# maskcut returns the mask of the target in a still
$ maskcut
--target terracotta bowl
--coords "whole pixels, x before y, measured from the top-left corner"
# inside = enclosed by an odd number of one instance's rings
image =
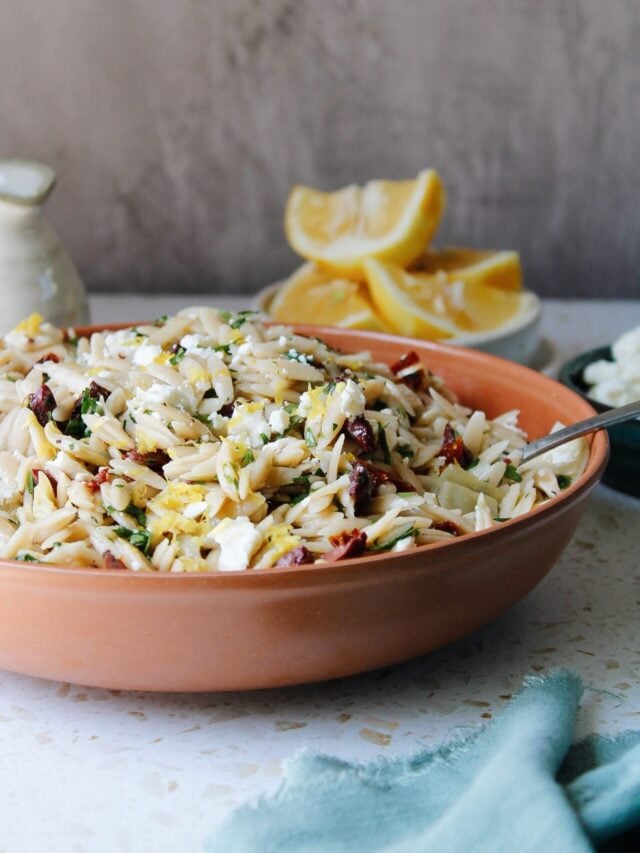
[[[47,566],[0,560],[0,667],[31,675],[110,688],[164,691],[223,691],[270,687],[336,678],[403,661],[447,644],[484,625],[527,594],[552,567],[575,531],[589,494],[597,484],[607,460],[608,446],[604,432],[593,436],[588,466],[582,478],[540,508],[488,531],[395,554],[383,554],[320,567],[303,566],[262,571],[197,575],[166,575]],[[484,409],[490,417],[513,408],[521,410],[521,423],[532,438],[546,433],[557,419],[569,423],[594,413],[590,405],[566,387],[523,366],[471,350],[372,333],[303,326],[298,330],[318,335],[347,351],[369,349],[377,360],[390,362],[412,348],[434,372],[441,374],[468,406]]]

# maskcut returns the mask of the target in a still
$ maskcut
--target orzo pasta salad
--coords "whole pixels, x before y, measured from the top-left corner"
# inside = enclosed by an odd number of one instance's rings
[[[297,334],[286,326],[265,326],[250,312],[232,313],[196,306],[148,324],[78,338],[32,315],[0,340],[0,557],[25,561],[159,572],[193,572],[251,570],[326,562],[438,542],[496,525],[531,509],[563,488],[584,469],[588,446],[581,440],[519,467],[519,450],[526,441],[513,410],[489,421],[483,412],[467,409],[411,351],[390,366],[373,361],[367,352],[344,354],[320,340]]]

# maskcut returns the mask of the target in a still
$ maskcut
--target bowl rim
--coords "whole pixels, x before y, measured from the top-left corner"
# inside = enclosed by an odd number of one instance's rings
[[[215,583],[221,586],[242,586],[249,580],[283,577],[303,577],[317,575],[319,567],[326,578],[327,570],[334,576],[348,575],[366,567],[373,568],[390,561],[401,563],[409,557],[437,553],[443,548],[465,548],[472,542],[483,541],[489,536],[495,537],[517,526],[522,526],[548,514],[572,497],[576,498],[595,486],[607,463],[609,447],[606,431],[602,430],[588,437],[590,452],[585,470],[579,478],[568,487],[536,508],[501,523],[499,527],[494,526],[448,540],[414,547],[398,553],[386,552],[343,560],[335,563],[272,567],[267,570],[242,570],[192,573],[140,572],[129,569],[106,572],[104,568],[36,563],[0,558],[0,575],[18,570],[22,574],[41,573],[50,576],[108,579],[123,583],[137,577],[139,583],[198,583],[202,582]],[[300,334],[321,333],[348,335],[355,340],[388,342],[413,348],[417,345],[429,349],[454,353],[456,358],[465,361],[479,358],[496,371],[506,363],[526,375],[534,376],[551,390],[560,386],[563,393],[575,397],[585,409],[585,417],[594,413],[591,402],[571,388],[533,369],[492,354],[447,343],[429,341],[364,330],[347,330],[336,327],[305,324],[291,324]],[[111,331],[144,324],[148,321],[74,326],[73,330],[79,338],[100,331]],[[267,325],[284,325],[271,321]]]
[[[524,297],[522,307],[515,317],[499,328],[482,332],[472,332],[449,338],[438,339],[438,342],[464,346],[473,348],[474,344],[487,344],[497,342],[515,335],[534,326],[540,321],[543,308],[541,298],[531,290],[523,289],[522,293]],[[269,307],[279,289],[285,284],[287,280],[283,279],[270,283],[255,294],[252,303],[259,310],[265,313],[272,323],[293,325],[289,322],[276,320],[269,315]],[[344,328],[343,331],[348,332],[362,330],[353,330]],[[313,324],[304,323],[307,327]],[[398,335],[391,335],[395,337],[403,337]]]

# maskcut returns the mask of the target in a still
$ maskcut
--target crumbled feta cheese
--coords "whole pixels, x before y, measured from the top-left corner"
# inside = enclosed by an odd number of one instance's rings
[[[616,360],[621,362],[627,360],[640,360],[640,326],[625,333],[613,344],[612,349],[613,354]]]
[[[285,432],[289,428],[290,422],[290,417],[288,413],[282,409],[273,411],[269,417],[269,422],[268,422],[271,432],[281,434]]]
[[[281,347],[285,347],[287,345],[288,341],[287,337],[283,335],[281,335],[278,339],[278,343]]]
[[[141,344],[143,338],[136,338],[131,329],[124,329],[106,334],[104,335],[104,346],[106,354],[113,357],[122,354],[127,356],[132,354]]]
[[[132,360],[136,365],[147,366],[151,364],[161,355],[162,351],[161,346],[150,344],[143,344],[135,349]]]
[[[601,360],[589,364],[583,371],[583,378],[586,384],[590,385],[589,396],[601,403],[611,406],[620,406],[640,399],[640,326],[622,335],[612,346],[613,361]]]
[[[241,517],[234,519],[226,518],[212,530],[210,535],[220,548],[220,553],[218,561],[218,570],[223,571],[243,570],[248,567],[251,557],[258,547],[262,539],[262,535],[247,517]]]
[[[191,411],[196,408],[196,399],[194,395],[187,386],[181,387],[172,386],[159,383],[154,383],[146,390],[138,389],[136,394],[131,400],[129,404],[134,409],[147,407],[154,404],[165,404],[179,409]]]
[[[341,397],[341,409],[347,418],[360,416],[364,413],[366,402],[365,396],[362,390],[358,384],[352,380],[348,379],[344,390]]]
[[[301,418],[307,418],[312,409],[314,404],[309,392],[303,392],[300,396],[298,403],[297,411],[297,415]]]
[[[309,354],[302,353],[298,352],[295,348],[290,348],[285,355],[289,360],[296,361],[302,364],[308,364],[313,361],[313,357]]]
[[[209,414],[209,420],[211,424],[212,429],[216,431],[221,431],[226,428],[229,421],[229,418],[223,416],[216,412]]]
[[[188,352],[192,352],[197,349],[201,349],[202,347],[203,336],[198,334],[186,334],[180,341],[180,345]]]
[[[269,426],[264,414],[264,404],[255,402],[236,405],[233,416],[229,421],[229,437],[233,440],[246,441],[253,447],[259,447],[263,445],[262,435],[269,433]]]

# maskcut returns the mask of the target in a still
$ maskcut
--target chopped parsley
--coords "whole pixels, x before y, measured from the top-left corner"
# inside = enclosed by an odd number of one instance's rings
[[[222,345],[217,345],[213,347],[215,353],[216,352],[222,352],[229,357],[230,353],[231,355],[230,344],[224,344]]]
[[[405,444],[398,444],[397,449],[402,457],[409,458],[414,456],[414,451],[409,445]]]
[[[92,396],[90,388],[86,387],[83,391],[79,403],[79,413],[77,404],[73,407],[76,413],[67,423],[64,429],[64,433],[68,436],[78,439],[89,437],[91,435],[91,431],[81,417],[86,414],[102,414],[103,411],[97,396]]]
[[[269,437],[264,433],[260,433],[259,436],[263,443],[263,444],[267,444],[269,441]]]
[[[255,460],[255,455],[251,449],[247,449],[244,453],[240,461],[241,468],[246,466]]]
[[[134,530],[124,527],[119,526],[114,528],[114,531],[118,537],[127,540],[130,544],[143,552],[143,554],[148,555],[150,546],[150,539],[151,535],[149,531],[145,529],[138,530]]]
[[[131,503],[125,508],[124,512],[133,517],[141,527],[146,527],[146,515],[143,509],[138,507],[132,503]]]
[[[153,325],[156,327],[163,327],[166,323],[168,319],[168,315],[167,314],[163,314],[158,317],[153,321]]]
[[[26,483],[26,488],[29,493],[33,496],[36,482],[32,472],[30,471],[27,476]]]
[[[230,323],[230,327],[236,330],[240,328],[250,316],[257,314],[258,312],[251,310],[244,310],[237,313],[236,318]]]
[[[200,413],[192,413],[192,417],[202,423],[210,427],[211,427],[211,423],[209,415],[204,414]]]
[[[309,429],[305,430],[304,438],[305,442],[309,448],[313,448],[317,446],[317,440],[313,432]]]
[[[394,547],[398,542],[406,538],[417,536],[420,531],[416,528],[411,526],[392,538],[382,543],[376,543],[370,546],[369,550],[377,552],[383,551],[387,551]]]
[[[519,473],[514,465],[510,463],[511,464],[507,464],[504,476],[508,479],[514,482],[522,482],[522,477]]]
[[[572,479],[570,476],[559,474],[557,478],[558,485],[561,490],[568,488],[572,483]]]
[[[186,354],[186,349],[182,346],[178,344],[176,350],[170,358],[169,361],[174,366],[179,364],[184,358]]]
[[[37,558],[31,554],[27,553],[17,554],[16,559],[17,561],[32,562],[38,562]]]

